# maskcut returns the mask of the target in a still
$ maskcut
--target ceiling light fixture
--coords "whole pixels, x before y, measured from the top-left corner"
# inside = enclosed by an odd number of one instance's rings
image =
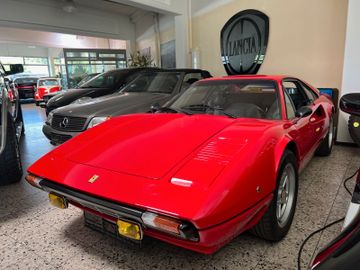
[[[64,3],[63,8],[62,6],[63,11],[67,12],[68,13],[72,13],[76,11],[77,9],[77,8],[74,1],[72,0],[65,0]]]

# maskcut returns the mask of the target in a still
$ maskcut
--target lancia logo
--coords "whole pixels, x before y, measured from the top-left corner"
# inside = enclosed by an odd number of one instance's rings
[[[256,74],[258,71],[264,59],[268,42],[269,30],[269,20],[268,16],[261,12],[256,10],[244,10],[233,16],[225,25],[221,31],[221,55],[223,64],[228,75],[249,74]]]
[[[93,183],[100,177],[98,175],[94,175],[88,180],[89,183]]]
[[[65,116],[61,122],[60,122],[59,126],[62,128],[66,128],[67,127],[69,123],[69,119],[66,117]]]

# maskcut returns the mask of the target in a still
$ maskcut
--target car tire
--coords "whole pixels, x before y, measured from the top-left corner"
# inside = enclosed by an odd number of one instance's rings
[[[35,105],[38,106],[39,106],[39,102],[37,101],[35,101]]]
[[[22,166],[21,162],[19,145],[16,134],[16,130],[14,122],[13,122],[10,114],[9,113],[7,123],[7,130],[6,145],[4,151],[0,156],[0,185],[5,185],[15,183],[21,180],[22,176]]]
[[[330,121],[329,130],[326,136],[319,146],[317,150],[316,151],[316,155],[321,156],[329,156],[331,153],[334,142],[335,134],[334,120],[331,116]]]
[[[25,132],[25,127],[23,119],[23,115],[22,108],[21,104],[19,104],[18,113],[16,121],[16,127],[20,125],[21,125],[21,136],[23,136]]]
[[[350,135],[354,142],[359,146],[360,146],[360,117],[358,116],[350,115],[348,123],[348,127]]]
[[[297,162],[294,153],[288,150],[285,150],[281,159],[278,173],[276,186],[273,199],[269,207],[264,214],[258,224],[250,230],[256,235],[264,239],[271,241],[280,241],[288,232],[292,223],[295,212],[298,192],[298,179]]]

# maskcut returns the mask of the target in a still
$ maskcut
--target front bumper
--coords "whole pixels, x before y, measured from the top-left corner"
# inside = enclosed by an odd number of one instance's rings
[[[89,212],[113,223],[118,219],[126,219],[137,223],[141,225],[144,235],[152,237],[186,249],[205,254],[211,254],[232,240],[236,236],[254,226],[260,219],[272,200],[272,194],[269,195],[260,202],[244,212],[233,218],[222,223],[202,229],[197,227],[198,241],[184,239],[147,227],[142,220],[142,215],[147,209],[125,205],[109,200],[108,200],[75,190],[48,180],[42,179],[37,186],[47,192],[54,193],[61,196],[67,200],[67,202],[87,212]]]
[[[43,126],[42,130],[45,136],[49,139],[51,144],[56,145],[62,144],[63,143],[69,140],[77,135],[81,133],[82,132],[67,132],[56,130],[46,123]]]

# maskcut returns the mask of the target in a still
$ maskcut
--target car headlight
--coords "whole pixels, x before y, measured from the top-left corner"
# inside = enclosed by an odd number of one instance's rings
[[[50,126],[52,124],[53,116],[54,113],[52,112],[51,111],[48,115],[47,122]]]
[[[87,129],[89,129],[98,125],[108,120],[109,119],[111,118],[109,117],[94,117],[94,119],[93,117],[88,125]]]

